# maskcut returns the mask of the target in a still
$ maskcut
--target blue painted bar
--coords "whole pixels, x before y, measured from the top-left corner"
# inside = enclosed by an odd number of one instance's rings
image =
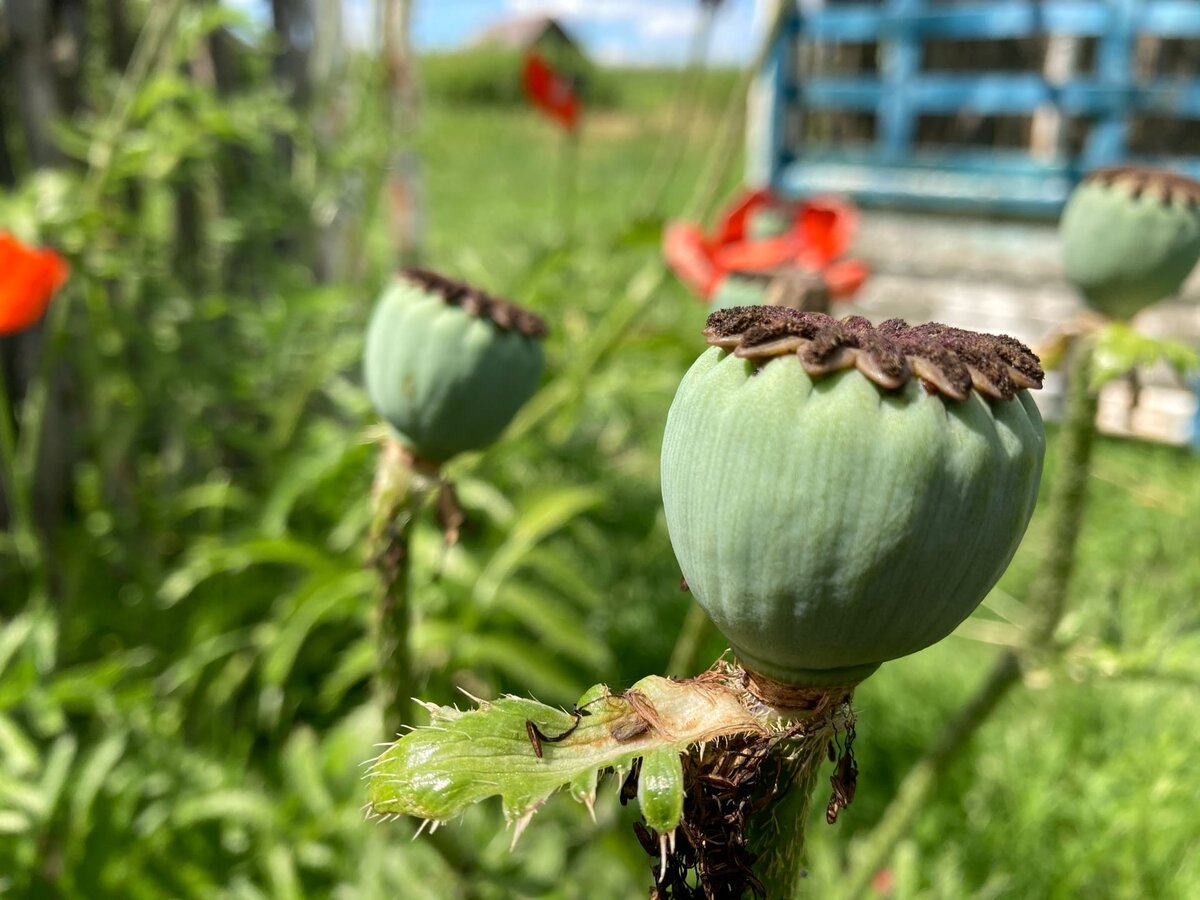
[[[1004,74],[977,76],[937,73],[911,82],[906,100],[915,112],[954,112],[965,110],[987,115],[1028,113],[1039,105],[1054,103],[1067,113],[1096,115],[1121,112],[1132,106],[1141,111],[1200,119],[1200,79],[1161,81],[1138,87],[1122,84],[1100,84],[1091,80],[1079,79],[1056,86],[1049,85],[1040,75]],[[811,108],[871,110],[883,103],[888,91],[886,82],[880,79],[847,77],[815,79],[789,93],[787,97]]]
[[[1198,403],[1197,409],[1193,420],[1192,431],[1190,442],[1191,447],[1194,452],[1200,453],[1200,403]],[[1192,385],[1194,394],[1200,402],[1200,376],[1193,379]]]
[[[871,41],[906,32],[922,38],[943,39],[996,39],[1028,36],[1040,33],[1099,37],[1107,31],[1111,14],[1107,3],[1094,0],[1011,0],[1007,2],[980,3],[968,7],[934,8],[900,11],[887,6],[871,5],[832,7],[802,14],[802,29],[806,38],[811,40],[856,42]],[[1156,2],[1138,2],[1139,32],[1166,37],[1200,37],[1200,3],[1195,0],[1160,0]]]
[[[1161,37],[1177,38],[1200,37],[1200,2],[1193,0],[1161,0],[1144,4],[1140,12],[1139,31]]]
[[[873,5],[832,7],[802,15],[802,29],[806,38],[821,41],[861,42],[885,38],[904,32],[923,38],[952,39],[992,39],[1026,36],[1040,32],[1087,36],[1097,36],[1103,32],[1109,16],[1103,4],[1088,0],[1062,0],[1040,3],[1035,0],[1018,0],[1014,2],[981,3],[970,7],[897,9],[893,7]],[[1179,17],[1179,11],[1173,9],[1167,16]]]
[[[877,106],[879,140],[889,157],[900,159],[909,151],[915,130],[916,118],[911,104],[910,89],[919,74],[922,52],[919,37],[905,25],[906,18],[921,11],[926,0],[885,0],[886,10],[899,25],[891,34],[886,35],[882,53],[883,91]]]

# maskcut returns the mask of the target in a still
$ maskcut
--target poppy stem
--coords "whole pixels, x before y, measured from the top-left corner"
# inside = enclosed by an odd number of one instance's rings
[[[16,413],[3,369],[0,367],[0,489],[7,509],[9,534],[17,556],[23,567],[33,573],[38,567],[38,545],[33,525],[31,504],[27,484],[18,475],[18,448],[14,417]]]
[[[385,738],[394,739],[402,726],[413,724],[412,696],[416,693],[412,673],[410,638],[411,623],[410,548],[411,528],[425,501],[440,483],[422,472],[402,446],[388,437],[382,447],[375,477],[371,534],[371,563],[379,574],[379,598],[376,613],[376,691],[382,710]]]
[[[1094,344],[1089,338],[1081,338],[1070,348],[1067,364],[1068,379],[1063,419],[1057,448],[1061,461],[1052,486],[1047,518],[1049,522],[1049,548],[1025,602],[1032,618],[1023,646],[1007,650],[998,658],[986,680],[946,726],[925,755],[914,764],[900,784],[895,795],[857,854],[854,866],[841,881],[845,900],[856,900],[867,895],[872,879],[884,866],[936,790],[948,768],[1013,688],[1021,684],[1022,668],[1055,651],[1055,633],[1065,611],[1084,514],[1093,447],[1098,396],[1092,385]]]
[[[783,797],[762,818],[757,836],[763,842],[755,865],[755,872],[765,890],[765,897],[792,898],[798,896],[804,875],[807,825],[821,767],[826,760],[826,741],[803,741],[788,764],[793,771],[791,783]]]

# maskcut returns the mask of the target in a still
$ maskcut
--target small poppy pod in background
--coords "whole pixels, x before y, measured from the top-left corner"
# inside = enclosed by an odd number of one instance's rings
[[[1113,318],[1129,318],[1145,307],[1177,292],[1200,258],[1200,182],[1175,173],[1141,166],[1125,166],[1095,170],[1086,177],[1070,196],[1060,222],[1065,276],[1080,290],[1091,307]]]
[[[662,494],[671,543],[691,592],[728,640],[741,665],[754,674],[811,689],[856,684],[887,660],[913,653],[944,638],[975,609],[1007,568],[1035,506],[1044,453],[1042,420],[1026,388],[1040,387],[1043,374],[1036,357],[1016,340],[930,324],[913,327],[894,319],[875,327],[861,317],[844,318],[761,305],[712,313],[705,334],[711,346],[686,373],[669,411],[662,451]]]
[[[52,250],[27,247],[7,233],[0,233],[0,335],[13,334],[30,328],[40,320],[54,294],[66,280],[69,270],[64,260]]]
[[[368,326],[364,362],[366,389],[377,411],[413,453],[431,463],[441,463],[462,452],[482,448],[495,440],[538,386],[544,363],[541,342],[547,328],[538,316],[462,282],[425,270],[416,268],[403,270],[381,297]]]

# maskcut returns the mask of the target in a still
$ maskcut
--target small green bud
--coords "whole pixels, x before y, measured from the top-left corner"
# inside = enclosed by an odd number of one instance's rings
[[[661,835],[668,834],[677,827],[682,817],[684,801],[684,776],[680,752],[672,747],[649,752],[643,757],[638,778],[638,802],[647,826]]]
[[[1200,257],[1200,182],[1174,173],[1141,166],[1126,166],[1096,170],[1088,175],[1070,196],[1060,222],[1065,276],[1078,287],[1091,307],[1114,318],[1128,318],[1143,308],[1176,293]]]
[[[368,326],[364,364],[366,388],[376,409],[417,456],[438,464],[463,451],[482,448],[496,439],[537,387],[544,363],[540,341],[547,329],[538,316],[461,282],[424,270],[407,268],[384,292]]]
[[[1045,445],[1040,416],[1026,389],[1040,386],[1043,374],[1036,357],[1012,338],[976,334],[934,324],[912,328],[895,319],[874,328],[861,316],[842,319],[770,306],[726,310],[710,316],[706,335],[711,345],[684,377],[668,415],[662,455],[662,492],[669,534],[687,584],[747,669],[773,679],[807,687],[858,683],[884,661],[915,652],[945,637],[978,605],[1006,568],[1024,532],[1036,501]]]

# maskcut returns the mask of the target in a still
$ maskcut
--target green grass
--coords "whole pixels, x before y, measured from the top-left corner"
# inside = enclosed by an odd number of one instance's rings
[[[43,612],[2,597],[10,617],[0,628],[0,891],[46,897],[642,897],[650,870],[610,786],[592,824],[583,809],[560,797],[541,812],[512,854],[497,808],[489,805],[414,843],[410,823],[364,823],[359,766],[380,736],[369,694],[371,582],[361,569],[372,456],[356,361],[363,321],[386,265],[381,233],[369,234],[368,278],[321,292],[281,287],[255,302],[195,304],[217,323],[195,324],[168,290],[141,340],[162,339],[171,324],[214,373],[173,406],[151,386],[113,381],[113,403],[133,403],[147,423],[180,416],[186,440],[126,461],[89,456],[57,564],[66,587],[64,606]],[[562,136],[528,109],[430,104],[417,139],[426,178],[429,263],[532,305],[551,321],[548,382],[506,442],[451,467],[475,527],[448,553],[431,526],[417,534],[418,605],[417,654],[424,697],[446,704],[511,690],[566,704],[599,679],[620,687],[665,666],[688,606],[661,516],[657,470],[662,428],[676,384],[700,348],[701,311],[673,279],[636,307],[629,281],[658,258],[657,241],[626,227],[657,185],[646,181],[674,87],[662,74],[619,74],[621,104],[588,119],[580,149],[576,243],[560,241],[554,201]],[[984,727],[944,781],[892,862],[896,897],[1191,897],[1200,893],[1200,821],[1194,724],[1200,717],[1200,461],[1180,451],[1102,440],[1062,659],[1049,659]],[[886,665],[858,691],[859,796],[833,829],[815,821],[809,831],[812,896],[826,896],[904,774],[986,672],[997,648],[959,635],[911,658]],[[1005,641],[1046,541],[1040,513],[992,605],[975,616],[972,635]],[[723,99],[710,87],[663,208],[678,211],[695,189]],[[159,362],[165,377],[198,371],[190,353],[169,350]],[[148,515],[113,518],[122,491],[132,492]],[[152,240],[134,247],[157,273],[169,267]],[[193,468],[168,465],[193,445],[202,462]],[[102,358],[98,377],[121,370],[113,357]],[[236,452],[215,453],[205,441],[228,440]],[[706,659],[724,649],[710,636]]]

